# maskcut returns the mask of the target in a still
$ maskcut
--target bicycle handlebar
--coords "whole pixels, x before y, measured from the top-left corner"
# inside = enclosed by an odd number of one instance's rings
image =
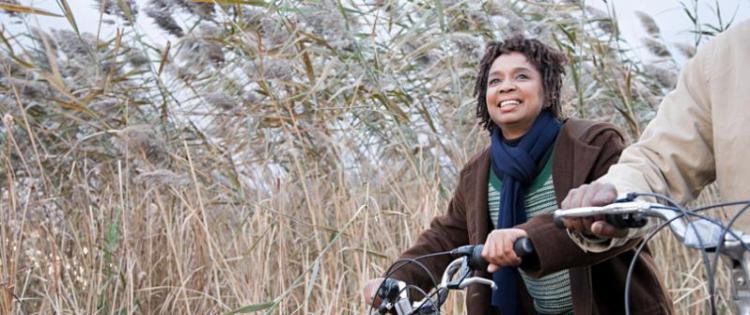
[[[447,297],[447,291],[451,289],[462,289],[471,284],[481,284],[488,285],[495,289],[496,285],[492,280],[480,277],[468,277],[472,270],[486,270],[488,263],[481,255],[484,245],[480,244],[477,245],[467,245],[451,250],[448,254],[459,257],[451,262],[444,272],[440,283],[437,287],[437,302],[432,301],[429,296],[410,305],[405,283],[391,278],[385,278],[377,291],[377,295],[382,301],[378,309],[378,314],[385,314],[392,310],[399,314],[409,314],[414,310],[424,311],[428,314],[435,314]],[[534,246],[528,238],[522,237],[514,241],[513,248],[516,256],[523,257],[534,253]],[[452,280],[457,273],[457,280]]]
[[[664,196],[651,193],[647,194],[631,193],[628,197],[602,207],[586,207],[562,210],[556,210],[553,214],[555,224],[559,227],[564,228],[564,219],[573,218],[592,217],[596,219],[604,219],[609,223],[621,228],[640,227],[645,225],[648,217],[654,217],[666,221],[659,228],[666,225],[680,242],[687,247],[704,251],[703,259],[708,271],[709,288],[713,288],[716,260],[720,256],[726,259],[730,270],[730,281],[732,297],[737,314],[750,315],[750,286],[747,281],[750,276],[750,235],[729,228],[742,213],[750,207],[750,200],[737,201],[713,205],[699,209],[703,210],[722,206],[741,205],[745,206],[729,222],[730,226],[724,226],[721,221],[699,215],[694,212],[681,208]],[[633,199],[639,195],[648,195],[668,201],[675,206],[669,206]],[[708,262],[705,252],[716,252],[713,269]],[[625,298],[626,314],[629,314],[628,302],[628,282],[626,282]],[[713,289],[710,290],[711,312],[716,312],[713,296]],[[633,257],[627,278],[630,279],[636,261]],[[635,258],[646,244],[644,242],[635,253]],[[648,241],[658,229],[649,234]]]
[[[452,256],[466,256],[468,260],[468,265],[473,270],[486,270],[488,264],[481,255],[484,246],[482,243],[477,245],[465,245],[455,249],[450,252]],[[534,246],[527,237],[517,238],[513,245],[514,252],[519,258],[534,253]]]
[[[725,247],[739,246],[750,241],[750,235],[743,235],[740,240],[736,238],[741,232],[724,233],[725,228],[719,223],[702,218],[685,222],[678,217],[685,215],[681,210],[659,204],[642,201],[629,201],[627,202],[619,202],[599,207],[585,207],[553,211],[553,216],[555,223],[558,227],[564,228],[563,219],[568,218],[597,217],[603,217],[607,222],[620,228],[641,227],[645,225],[648,217],[654,217],[668,222],[670,228],[679,241],[691,248],[700,249],[712,249],[717,247],[723,242]],[[722,235],[726,235],[722,241]]]
[[[575,218],[603,216],[608,223],[620,228],[641,227],[645,226],[647,220],[643,217],[643,213],[648,210],[654,205],[662,206],[661,205],[640,201],[633,201],[629,202],[621,202],[599,207],[594,206],[560,210],[556,210],[553,214],[553,221],[558,228],[564,228],[564,218]]]

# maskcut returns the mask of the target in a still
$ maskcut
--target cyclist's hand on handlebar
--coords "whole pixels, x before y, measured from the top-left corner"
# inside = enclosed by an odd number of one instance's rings
[[[616,189],[612,184],[594,182],[590,184],[586,184],[574,189],[570,190],[566,197],[561,204],[562,209],[567,209],[592,206],[603,206],[615,202],[617,195]],[[564,219],[565,226],[569,229],[580,233],[593,235],[604,238],[623,237],[627,236],[628,232],[626,228],[618,228],[606,222],[603,217],[588,217],[586,218],[568,218]]]
[[[374,278],[368,280],[362,290],[363,297],[365,301],[366,305],[370,305],[373,303],[373,299],[376,297],[377,291],[384,279],[385,278]],[[377,306],[380,302],[378,297],[378,301],[375,301]]]
[[[513,246],[516,239],[528,236],[524,230],[513,228],[508,229],[497,229],[492,231],[488,236],[482,252],[482,256],[489,264],[487,271],[490,272],[494,272],[504,266],[516,266],[521,263],[521,259],[515,253]]]

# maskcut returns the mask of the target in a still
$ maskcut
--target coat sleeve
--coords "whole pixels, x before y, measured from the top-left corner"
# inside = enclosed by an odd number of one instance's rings
[[[634,239],[626,242],[625,246],[615,247],[609,250],[596,253],[583,251],[580,246],[569,237],[565,229],[557,228],[554,224],[551,213],[537,216],[517,227],[526,231],[528,236],[535,248],[535,254],[530,257],[524,257],[521,267],[527,274],[536,277],[540,277],[561,270],[596,264],[616,256],[634,247],[640,240]],[[616,162],[625,144],[621,135],[615,128],[609,128],[596,136],[589,144],[601,148],[587,181],[592,181],[606,172],[609,167]]]
[[[432,220],[429,228],[421,233],[417,240],[416,244],[401,254],[397,261],[392,264],[385,276],[401,280],[407,283],[416,285],[426,291],[434,287],[433,279],[439,282],[443,272],[452,259],[447,255],[440,255],[418,260],[420,264],[408,260],[418,257],[450,250],[468,243],[466,208],[460,185],[454,193],[448,207],[447,213]],[[463,184],[464,174],[463,171],[458,185]]]
[[[710,42],[691,59],[682,70],[676,88],[664,98],[655,117],[646,128],[638,141],[625,150],[619,160],[599,181],[613,184],[620,195],[635,192],[657,193],[666,195],[682,204],[695,198],[706,185],[714,181],[716,176],[713,143],[714,138],[711,115],[710,86],[711,82],[708,74],[711,69],[714,42]],[[571,234],[582,247],[589,251],[604,251],[627,242],[627,239],[639,237],[649,231],[654,224],[652,223],[641,229],[632,229],[628,237],[603,243],[593,243],[579,235]]]

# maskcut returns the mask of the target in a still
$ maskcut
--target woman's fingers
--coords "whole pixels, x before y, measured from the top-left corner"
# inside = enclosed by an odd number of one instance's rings
[[[488,272],[493,272],[503,266],[515,266],[521,264],[521,258],[516,255],[513,246],[515,240],[521,237],[526,237],[526,232],[519,229],[512,228],[508,229],[498,229],[493,231],[489,234],[483,250],[482,257],[489,263]]]

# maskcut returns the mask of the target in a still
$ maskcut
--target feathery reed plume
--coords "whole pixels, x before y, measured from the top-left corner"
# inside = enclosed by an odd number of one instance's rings
[[[465,59],[470,60],[475,60],[480,58],[484,52],[484,43],[481,39],[474,35],[462,33],[457,33],[450,37],[452,43],[457,47],[459,51]]]
[[[137,19],[138,12],[138,8],[136,0],[94,0],[97,4],[99,11],[106,13],[104,14],[114,15],[122,18],[126,21],[131,22]]]
[[[220,30],[214,26],[204,25],[200,29],[185,36],[180,40],[178,57],[186,66],[198,69],[211,65],[218,66],[225,61],[225,58],[222,46],[218,44],[217,39],[220,34]]]
[[[651,16],[644,12],[636,10],[635,15],[637,16],[646,32],[653,37],[658,37],[660,33],[660,30],[654,19]]]
[[[203,97],[207,103],[220,109],[227,110],[232,109],[237,103],[231,96],[226,93],[222,92],[210,92]]]
[[[324,0],[310,5],[300,16],[301,20],[309,27],[312,33],[326,38],[330,45],[337,49],[351,49],[353,42],[349,35],[352,31],[347,30],[347,22],[354,32],[358,27],[357,22],[348,16],[342,16],[336,2],[329,0]]]
[[[667,47],[660,41],[653,38],[647,37],[641,39],[642,43],[647,49],[650,52],[656,56],[661,57],[671,57],[671,54]]]
[[[213,15],[215,12],[215,3],[205,2],[199,3],[195,1],[189,0],[170,0],[180,6],[188,12],[201,18],[207,20],[213,20]]]
[[[18,90],[23,97],[31,99],[39,99],[49,97],[53,93],[48,84],[38,81],[19,78],[13,77],[3,77],[5,78],[0,78],[0,82],[2,82],[2,85],[9,88],[14,88]]]
[[[151,17],[158,26],[167,32],[177,37],[183,37],[184,32],[172,15],[173,8],[168,3],[163,0],[151,0],[145,10],[147,16]]]
[[[617,26],[616,22],[605,12],[597,8],[590,6],[585,7],[586,12],[592,17],[589,19],[596,21],[597,27],[607,34],[614,34],[615,30]]]
[[[687,43],[679,42],[678,43],[674,43],[674,44],[677,49],[683,56],[687,58],[691,58],[695,55],[696,51],[695,45]]]
[[[188,185],[191,181],[183,175],[179,175],[171,170],[165,169],[154,169],[156,170],[148,171],[142,170],[138,175],[134,177],[134,181],[145,185],[150,187],[162,185],[167,186],[174,186],[176,187]]]
[[[673,72],[653,64],[645,64],[644,67],[644,72],[648,75],[656,79],[660,86],[666,90],[670,90],[674,88],[676,84],[677,75]]]
[[[73,31],[62,29],[53,29],[52,33],[61,51],[70,58],[86,58],[97,52],[96,45],[97,40],[94,34],[88,33],[81,33],[80,35]]]
[[[152,125],[132,125],[122,129],[113,131],[116,137],[111,139],[119,149],[122,154],[137,157],[137,159],[143,158],[153,165],[166,165],[169,161],[169,155],[167,148],[166,141],[158,135],[158,134]]]

